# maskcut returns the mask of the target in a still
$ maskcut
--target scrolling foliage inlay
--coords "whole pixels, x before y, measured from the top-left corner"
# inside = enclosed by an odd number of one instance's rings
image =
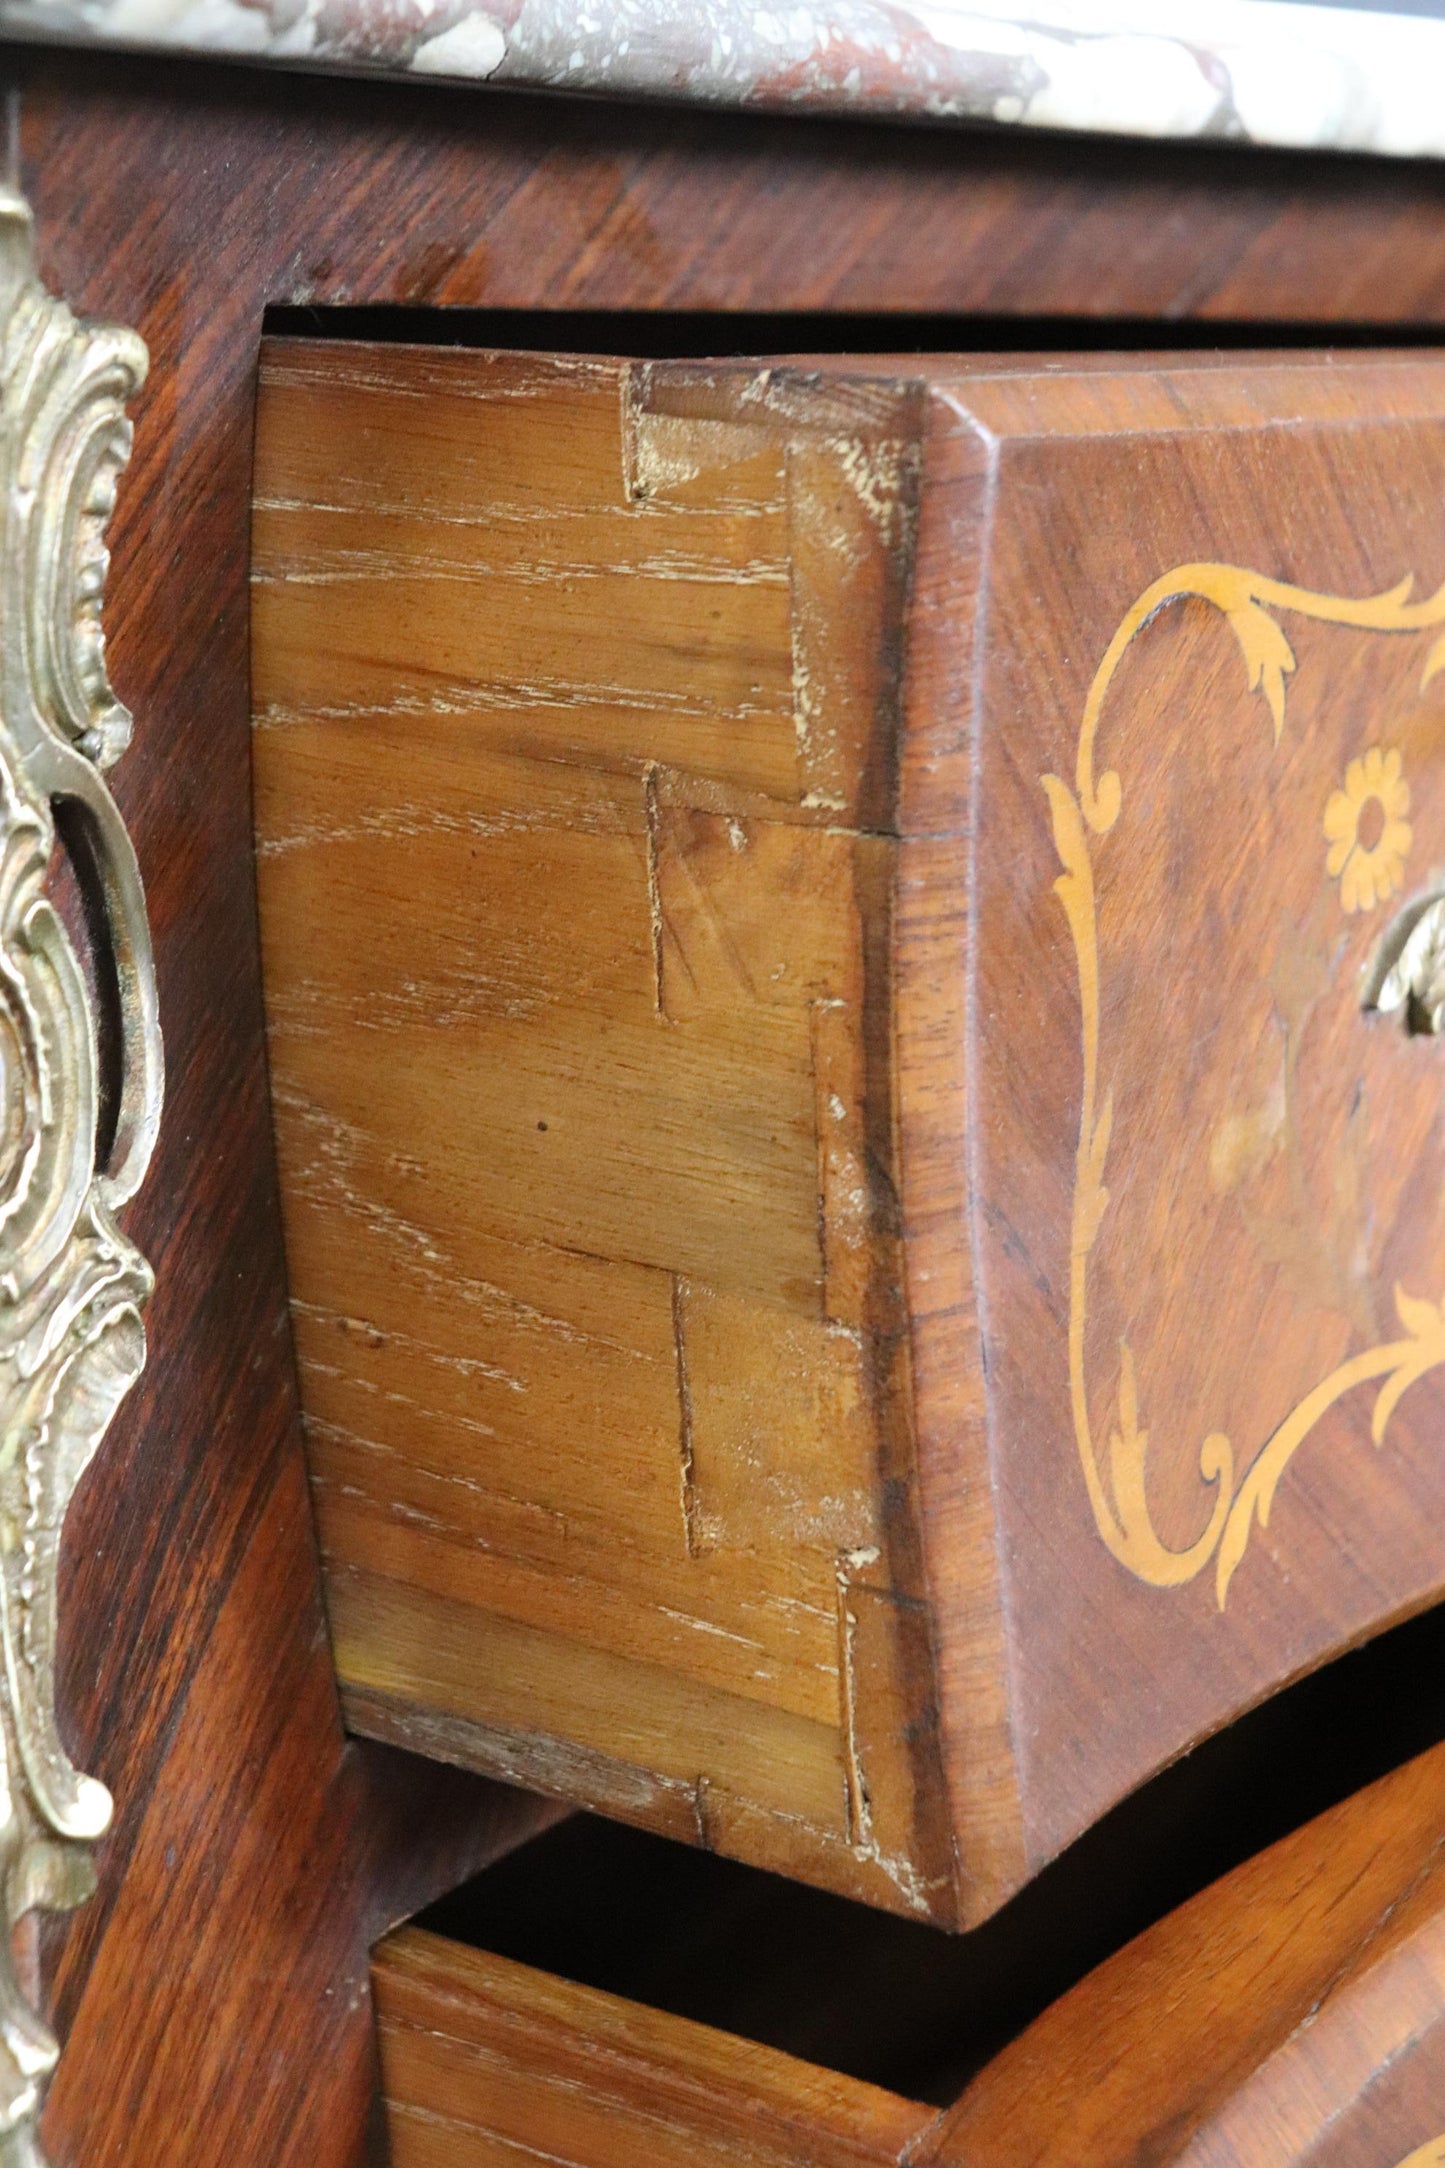
[[[1445,2168],[1445,2133],[1413,2151],[1397,2168]]]
[[[1160,608],[1181,597],[1200,597],[1223,613],[1242,651],[1250,689],[1263,692],[1278,745],[1285,725],[1285,678],[1295,667],[1295,656],[1271,609],[1376,633],[1418,633],[1445,623],[1445,587],[1415,603],[1410,575],[1386,593],[1359,600],[1316,593],[1233,566],[1203,562],[1179,566],[1149,586],[1122,619],[1092,680],[1080,727],[1074,788],[1053,774],[1040,778],[1050,806],[1055,846],[1064,871],[1053,885],[1066,913],[1075,951],[1082,1017],[1083,1086],[1071,1229],[1068,1357],[1073,1428],[1098,1534],[1114,1557],[1143,1582],[1159,1588],[1184,1586],[1214,1562],[1216,1599],[1222,1609],[1256,1522],[1267,1527],[1277,1486],[1295,1453],[1331,1406],[1364,1383],[1379,1381],[1370,1430],[1377,1446],[1404,1391],[1445,1359],[1445,1303],[1395,1290],[1401,1337],[1372,1347],[1339,1365],[1294,1407],[1241,1472],[1229,1436],[1211,1432],[1200,1445],[1199,1472],[1214,1494],[1206,1525],[1193,1543],[1178,1551],[1164,1544],[1153,1523],[1146,1487],[1147,1432],[1142,1423],[1131,1349],[1121,1342],[1115,1418],[1102,1454],[1092,1424],[1085,1355],[1090,1255],[1109,1203],[1105,1174],[1113,1116],[1113,1093],[1100,1091],[1101,964],[1094,873],[1094,840],[1108,837],[1122,813],[1123,788],[1116,770],[1096,774],[1095,758],[1102,713],[1114,675],[1135,635]],[[1445,667],[1444,634],[1426,656],[1422,684]]]
[[[30,215],[21,198],[0,189],[0,1030],[0,1872],[11,1926],[32,1908],[71,1908],[94,1887],[90,1848],[111,1822],[110,1793],[71,1764],[59,1737],[55,1707],[57,1568],[65,1510],[117,1407],[145,1364],[142,1309],[153,1285],[149,1268],[113,1217],[139,1186],[154,1146],[162,1089],[161,1047],[145,904],[133,849],[102,775],[128,744],[132,721],[107,684],[100,615],[108,559],[102,538],[132,438],[123,407],[145,377],[147,350],[130,330],[82,324],[36,278]],[[44,2168],[37,2120],[59,2047],[18,1984],[8,1936],[0,1940],[0,2168]],[[86,898],[94,987],[46,890],[53,857],[63,845]]]

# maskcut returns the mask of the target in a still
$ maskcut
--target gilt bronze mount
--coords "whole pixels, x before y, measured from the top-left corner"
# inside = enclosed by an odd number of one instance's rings
[[[94,1886],[90,1850],[112,1819],[107,1788],[74,1768],[59,1738],[54,1700],[58,1561],[66,1507],[147,1354],[141,1314],[153,1281],[148,1265],[114,1220],[143,1178],[155,1143],[162,1095],[162,1053],[147,915],[133,847],[102,775],[129,743],[132,718],[110,690],[105,667],[101,607],[108,560],[103,537],[133,433],[124,406],[146,377],[147,349],[133,331],[81,322],[38,281],[29,208],[12,190],[0,190],[0,1009],[0,1799],[0,1866],[10,1927],[31,1910],[74,1907]],[[6,1941],[0,1961],[0,2168],[44,2168],[37,2121],[60,2048],[22,1989]],[[89,973],[53,897],[52,867],[63,850],[87,902]]]

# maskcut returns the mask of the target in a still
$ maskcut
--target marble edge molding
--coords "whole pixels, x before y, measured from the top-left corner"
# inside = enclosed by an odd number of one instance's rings
[[[657,96],[739,108],[796,109],[934,121],[980,121],[1161,139],[1208,139],[1401,156],[1445,156],[1445,17],[1294,0],[834,0],[590,0],[254,0],[0,0],[0,35],[34,40],[247,59],[256,62],[628,97]]]

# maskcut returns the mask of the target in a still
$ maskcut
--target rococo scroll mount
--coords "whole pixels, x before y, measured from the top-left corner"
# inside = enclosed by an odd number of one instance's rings
[[[69,1909],[94,1886],[89,1849],[108,1827],[113,1806],[106,1787],[74,1768],[59,1739],[55,1707],[57,1575],[63,1521],[72,1494],[146,1358],[141,1312],[153,1284],[148,1264],[115,1225],[114,1214],[138,1189],[154,1147],[162,1094],[162,1056],[148,925],[134,850],[101,774],[127,746],[132,720],[107,683],[100,612],[108,561],[103,535],[132,439],[124,405],[144,380],[148,354],[133,331],[83,324],[37,280],[30,211],[14,192],[0,189],[0,970],[0,1754],[0,1863],[10,1926],[34,1908]],[[6,1940],[0,1960],[0,2168],[44,2168],[37,2121],[59,2047],[20,1987]],[[92,965],[88,976],[46,887],[55,850],[65,849],[86,902]]]

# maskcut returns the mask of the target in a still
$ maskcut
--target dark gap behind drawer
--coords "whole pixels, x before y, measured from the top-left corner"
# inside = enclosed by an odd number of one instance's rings
[[[960,1938],[584,1813],[556,1826],[423,1914],[418,1924],[463,1943],[745,2037],[922,2101],[945,2105],[992,2055],[1098,1962],[1205,1885],[1304,1822],[1445,1736],[1445,1609],[1416,1618],[1280,1694],[1174,1765],[1119,1807],[984,1926]]]
[[[950,354],[1140,352],[1433,347],[1442,344],[1438,325],[1248,320],[943,315],[906,313],[500,309],[274,304],[264,314],[265,335],[678,360],[814,353]]]

